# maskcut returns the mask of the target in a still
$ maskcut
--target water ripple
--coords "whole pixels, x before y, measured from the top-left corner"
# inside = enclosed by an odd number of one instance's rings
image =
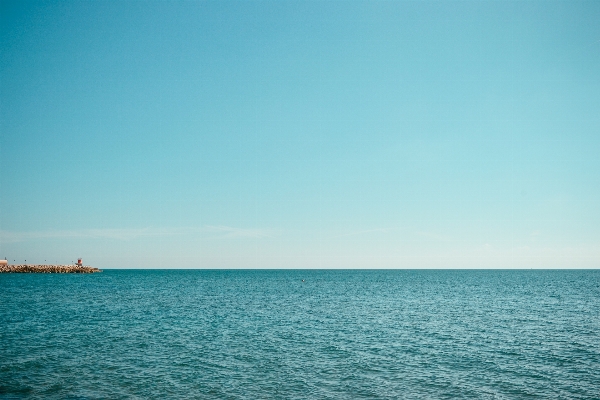
[[[344,399],[349,398],[598,398],[600,383],[600,271],[109,271],[93,275],[0,275],[0,398],[57,398],[61,399],[194,397],[211,399],[304,398]]]

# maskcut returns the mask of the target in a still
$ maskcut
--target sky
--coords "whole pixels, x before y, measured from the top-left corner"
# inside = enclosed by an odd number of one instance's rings
[[[0,256],[12,263],[70,263],[83,256],[84,264],[105,269],[120,268],[599,268],[600,260],[600,1],[112,1],[0,2]]]

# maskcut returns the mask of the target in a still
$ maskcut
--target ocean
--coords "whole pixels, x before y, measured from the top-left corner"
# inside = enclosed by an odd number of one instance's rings
[[[529,398],[600,399],[600,270],[109,270],[96,274],[0,274],[0,399],[99,399],[197,398],[202,399],[264,399]]]

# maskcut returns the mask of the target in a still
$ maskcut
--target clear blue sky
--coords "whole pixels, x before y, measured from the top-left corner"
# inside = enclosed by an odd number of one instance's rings
[[[252,2],[141,1],[1,2],[0,256],[16,262],[68,263],[82,255],[85,264],[106,268],[596,268],[600,267],[600,2],[507,1],[411,2],[262,1]]]

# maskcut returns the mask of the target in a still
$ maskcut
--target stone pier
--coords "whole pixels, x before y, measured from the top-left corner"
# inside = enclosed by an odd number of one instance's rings
[[[101,272],[100,269],[88,266],[72,265],[33,265],[29,264],[13,265],[0,264],[0,273],[90,273]]]

